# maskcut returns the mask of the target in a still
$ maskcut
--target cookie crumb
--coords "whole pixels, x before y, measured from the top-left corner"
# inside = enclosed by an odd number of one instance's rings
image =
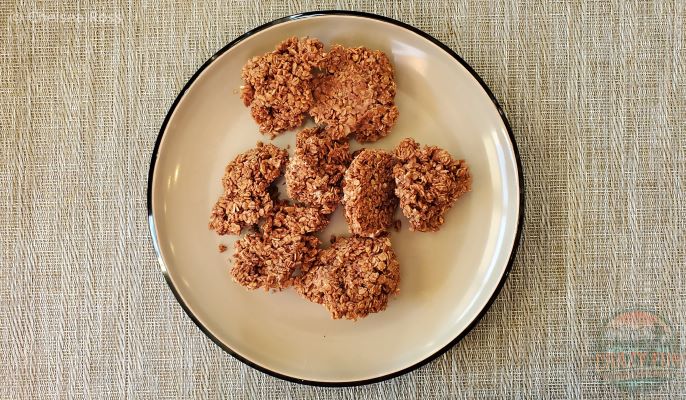
[[[402,226],[402,222],[398,219],[397,218],[394,222],[394,228],[395,232],[400,232]]]

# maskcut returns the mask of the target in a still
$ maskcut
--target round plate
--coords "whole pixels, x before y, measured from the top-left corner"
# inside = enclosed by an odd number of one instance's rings
[[[227,45],[203,65],[182,90],[167,115],[154,148],[148,186],[149,225],[164,276],[181,305],[202,331],[229,353],[259,370],[291,381],[323,385],[349,385],[369,383],[400,375],[428,362],[452,346],[474,326],[497,295],[509,271],[517,245],[522,221],[523,193],[520,163],[509,125],[495,99],[478,75],[449,48],[417,29],[394,20],[370,14],[336,11],[301,14],[279,19],[247,33]],[[305,301],[291,289],[276,293],[246,290],[233,282],[228,273],[231,251],[220,253],[217,248],[220,242],[232,249],[235,237],[220,237],[208,229],[209,212],[222,190],[220,181],[226,164],[240,153],[254,147],[258,140],[266,141],[240,100],[241,68],[250,57],[272,50],[277,43],[290,36],[319,37],[326,45],[364,46],[384,51],[395,65],[397,86],[396,103],[401,115],[389,136],[367,147],[391,149],[404,137],[412,136],[421,144],[439,146],[469,163],[473,176],[473,190],[458,201],[448,213],[443,227],[436,233],[409,232],[404,217],[402,230],[390,237],[401,265],[400,293],[390,301],[387,310],[357,321],[333,320],[322,306]],[[347,232],[340,206],[322,238]],[[272,143],[293,149],[295,132],[286,132]]]

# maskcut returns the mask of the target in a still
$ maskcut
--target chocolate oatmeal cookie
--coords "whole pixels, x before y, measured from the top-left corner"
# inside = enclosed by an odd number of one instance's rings
[[[280,201],[275,205],[274,212],[270,213],[265,220],[260,229],[264,234],[272,237],[279,236],[284,236],[288,234],[297,234],[301,235],[318,232],[322,230],[328,225],[329,221],[326,215],[321,214],[317,208],[291,204],[285,201]]]
[[[314,90],[314,103],[308,112],[318,124],[324,124],[327,133],[334,141],[346,138],[352,134],[359,142],[373,142],[387,135],[394,124],[399,114],[394,102],[396,91],[393,68],[388,58],[383,52],[370,50],[363,47],[351,48],[335,45],[324,57],[320,67],[323,72],[313,80]]]
[[[319,241],[315,236],[294,234],[273,237],[259,233],[252,233],[235,242],[234,264],[231,270],[231,275],[236,282],[249,289],[281,290],[290,286],[294,272],[299,268],[310,265],[314,260],[318,250]]]
[[[388,237],[376,238],[355,237],[339,238],[328,248],[320,252],[312,268],[296,280],[294,286],[299,293],[310,301],[324,305],[335,319],[345,318],[354,320],[385,309],[391,296],[399,291],[400,271],[399,264]]]
[[[250,107],[251,115],[259,126],[261,132],[273,138],[280,133],[300,126],[313,103],[312,87],[313,69],[320,64],[323,54],[323,44],[317,39],[309,38],[301,39],[291,37],[278,45],[274,51],[251,59],[243,66],[242,75],[244,84],[241,88],[241,98],[246,106]]]
[[[349,144],[347,140],[335,141],[323,133],[321,128],[310,128],[299,132],[296,137],[295,155],[289,162],[285,172],[288,194],[293,199],[313,207],[318,207],[323,214],[330,214],[336,209],[341,200],[342,194],[341,181],[351,158],[349,151]]]
[[[393,173],[396,185],[395,192],[399,200],[401,210],[410,223],[410,230],[424,232],[437,231],[443,223],[445,214],[459,197],[471,190],[471,177],[466,163],[462,160],[454,160],[446,150],[433,146],[426,146],[420,149],[420,145],[411,138],[406,138],[396,147],[395,154],[399,161],[393,168]]]
[[[395,184],[393,177],[393,168],[397,161],[393,155],[381,150],[364,149],[354,158],[344,175],[343,184],[345,215],[348,226],[351,233],[363,236],[373,237],[387,231],[394,226],[394,213],[399,201],[394,194]]]
[[[209,227],[221,235],[232,234],[239,234],[242,228],[256,224],[260,218],[266,217],[271,211],[273,207],[273,194],[268,187],[280,176],[285,168],[288,158],[288,152],[270,144],[257,143],[257,147],[239,155],[227,165],[222,180],[224,191],[212,209],[209,223]]]
[[[259,232],[250,233],[235,243],[234,264],[231,270],[231,275],[236,282],[249,289],[281,290],[291,285],[293,276],[298,269],[309,271],[318,253],[319,240],[312,233],[322,229],[327,225],[328,221],[326,217],[319,213],[317,209],[291,205],[285,202],[276,204],[274,211],[264,222]]]

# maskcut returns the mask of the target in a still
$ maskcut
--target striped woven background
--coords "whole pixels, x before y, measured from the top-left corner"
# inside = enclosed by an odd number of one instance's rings
[[[673,329],[674,356],[686,353],[686,178],[686,4],[683,0],[521,1],[514,0],[394,2],[370,1],[222,1],[193,5],[183,2],[125,0],[65,2],[23,0],[0,2],[0,399],[75,398],[347,398],[351,399],[394,398],[680,398],[686,394],[685,361],[662,384],[627,389],[611,383],[597,372],[597,345],[608,320],[620,311],[643,309],[663,318]],[[159,273],[146,222],[146,185],[151,149],[165,114],[182,85],[210,55],[241,33],[267,21],[293,13],[318,9],[356,9],[385,15],[416,26],[451,46],[478,72],[499,99],[510,120],[523,160],[527,192],[526,219],[522,243],[512,272],[500,296],[477,328],[445,355],[415,372],[386,382],[357,388],[316,388],[280,381],[243,365],[210,342],[182,311]]]

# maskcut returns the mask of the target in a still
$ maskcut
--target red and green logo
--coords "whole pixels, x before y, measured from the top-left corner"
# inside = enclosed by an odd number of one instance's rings
[[[603,380],[629,389],[654,385],[658,385],[672,378],[680,369],[682,358],[676,334],[668,322],[655,313],[641,310],[633,310],[619,313],[607,322],[601,331],[595,358],[596,371]]]

